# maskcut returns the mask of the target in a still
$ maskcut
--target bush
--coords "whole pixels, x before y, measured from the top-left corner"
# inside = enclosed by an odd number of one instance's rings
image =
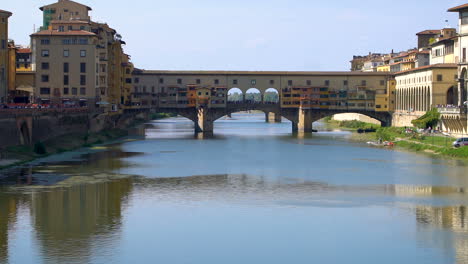
[[[431,127],[433,128],[436,127],[439,122],[440,118],[440,114],[436,108],[433,108],[425,114],[419,118],[415,120],[411,121],[413,125],[419,128],[424,129]]]
[[[38,142],[36,143],[35,143],[34,147],[34,151],[36,154],[43,155],[47,153],[45,146],[42,142]]]

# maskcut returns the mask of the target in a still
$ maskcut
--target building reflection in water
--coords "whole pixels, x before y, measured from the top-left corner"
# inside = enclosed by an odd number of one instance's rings
[[[92,252],[111,245],[115,240],[115,236],[120,231],[123,208],[132,190],[132,179],[122,179],[105,183],[89,184],[45,192],[38,192],[33,194],[31,203],[33,223],[39,243],[42,247],[42,251],[47,260],[56,263],[65,263],[74,257],[83,258],[91,256]],[[79,261],[87,262],[84,258]],[[99,245],[97,249],[92,246]]]
[[[17,218],[18,208],[21,200],[20,196],[12,194],[6,193],[0,187],[0,263],[8,263],[9,243],[9,231],[16,222]]]

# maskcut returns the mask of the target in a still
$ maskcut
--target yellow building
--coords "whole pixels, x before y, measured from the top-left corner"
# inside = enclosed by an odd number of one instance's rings
[[[8,20],[12,13],[4,10],[0,10],[0,103],[6,103],[8,94],[8,78],[9,58],[8,37]]]
[[[395,77],[396,83],[396,89],[395,112],[392,125],[401,127],[406,126],[412,126],[411,121],[420,117],[429,110],[440,105],[455,104],[454,100],[457,87],[457,64],[435,64],[397,73]]]
[[[392,79],[387,82],[387,89],[382,90],[378,90],[376,91],[375,102],[375,111],[378,112],[391,112],[395,111],[395,96],[396,84],[396,80]]]

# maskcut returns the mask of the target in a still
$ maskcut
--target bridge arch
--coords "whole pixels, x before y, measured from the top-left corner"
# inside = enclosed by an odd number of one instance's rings
[[[316,122],[322,119],[327,117],[332,116],[339,114],[359,114],[369,118],[371,118],[378,121],[382,127],[392,126],[391,125],[392,117],[390,113],[386,112],[363,111],[333,111],[327,110],[329,111],[321,111],[318,113],[313,115],[312,120],[312,122]]]
[[[274,88],[270,88],[266,89],[263,95],[264,102],[269,103],[279,103],[280,101],[280,95],[278,89]]]
[[[32,141],[30,130],[30,129],[26,120],[24,120],[20,122],[19,131],[20,137],[20,141],[21,145],[31,145]]]
[[[232,88],[230,88],[227,93],[227,101],[230,102],[243,102],[245,96],[243,92],[240,88],[234,87]]]
[[[247,90],[245,94],[245,102],[252,103],[259,103],[263,101],[263,95],[259,89],[255,88],[251,88]]]

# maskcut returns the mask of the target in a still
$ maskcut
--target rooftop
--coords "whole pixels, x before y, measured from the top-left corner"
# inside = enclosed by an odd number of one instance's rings
[[[73,4],[84,6],[90,11],[92,10],[91,7],[85,5],[69,0],[60,0],[56,3],[55,3],[43,6],[39,8],[42,12],[46,7],[51,7],[57,5],[61,2],[66,2],[75,3]]]
[[[442,64],[437,64],[424,66],[399,72],[395,73],[396,75],[409,73],[411,72],[423,70],[441,68],[449,69],[452,68],[458,68],[458,65],[453,63],[440,63]]]
[[[425,30],[423,31],[422,31],[416,34],[417,35],[433,35],[440,34],[440,30]]]
[[[461,5],[448,9],[448,12],[458,12],[465,9],[468,9],[468,3],[466,4]]]
[[[9,15],[10,17],[12,14],[12,13],[8,11],[2,10],[0,8],[0,13]]]
[[[74,31],[63,31],[63,32],[55,30],[44,30],[33,34],[30,36],[71,36],[69,35],[76,36],[95,36],[97,35],[91,32],[82,30]]]
[[[31,53],[31,49],[29,48],[18,48],[17,51],[17,53]]]

